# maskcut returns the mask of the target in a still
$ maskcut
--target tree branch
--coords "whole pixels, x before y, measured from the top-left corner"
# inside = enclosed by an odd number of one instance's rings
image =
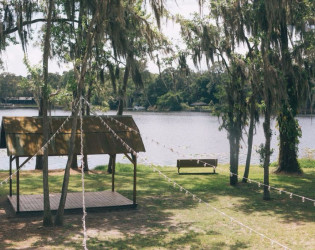
[[[61,91],[59,88],[56,92],[50,94],[49,97],[50,98],[55,96],[59,94]]]
[[[24,26],[37,23],[40,22],[47,22],[47,19],[45,18],[39,18],[41,19],[36,19],[29,21],[24,21],[22,24],[22,26]],[[61,18],[56,18],[58,19],[53,19],[50,21],[55,22],[79,22],[76,20],[67,19]],[[3,31],[3,34],[6,35],[10,34],[14,32],[18,31],[18,27],[13,27],[15,28],[9,28]]]

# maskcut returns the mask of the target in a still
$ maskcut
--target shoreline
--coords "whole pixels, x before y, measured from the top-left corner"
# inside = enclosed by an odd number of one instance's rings
[[[212,111],[210,110],[193,110],[187,109],[179,111],[168,111],[144,110],[140,110],[124,109],[124,112],[131,112],[138,113],[142,112],[149,113],[172,113],[183,112],[202,113],[208,113],[212,114]],[[34,106],[18,106],[14,105],[10,106],[1,106],[0,104],[0,110],[4,110],[25,109],[38,109],[38,107]],[[315,113],[308,113],[302,112],[304,113],[297,114],[297,117],[315,117]],[[70,111],[62,107],[57,107],[59,106],[55,107],[51,110],[57,110]],[[115,110],[107,110],[110,111],[117,111]]]

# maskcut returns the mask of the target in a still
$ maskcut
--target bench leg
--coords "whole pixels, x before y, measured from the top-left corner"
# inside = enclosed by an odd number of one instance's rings
[[[179,170],[180,168],[178,166],[178,174],[180,174]]]

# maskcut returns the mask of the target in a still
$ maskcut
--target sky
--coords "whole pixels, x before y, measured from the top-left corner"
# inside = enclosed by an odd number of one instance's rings
[[[9,72],[18,75],[27,76],[27,70],[23,62],[24,54],[20,44],[7,47],[6,51],[3,52],[1,56],[4,63],[4,69],[0,71],[0,73],[5,72]],[[199,12],[198,0],[167,0],[166,5],[167,9],[173,14],[180,14],[185,17],[189,17],[191,13]],[[175,24],[169,21],[163,24],[162,29],[163,32],[169,39],[174,45],[180,44],[180,28],[178,24]],[[42,57],[42,53],[39,47],[33,44],[29,44],[27,54],[28,52],[28,58],[32,66],[33,65],[41,65]],[[49,65],[49,72],[57,72],[61,73],[64,71],[68,71],[73,67],[70,65],[64,65],[59,66],[56,60],[50,60]],[[152,62],[148,62],[148,68],[150,72],[157,73],[159,68]],[[42,24],[35,24],[32,26],[35,30],[39,30]]]

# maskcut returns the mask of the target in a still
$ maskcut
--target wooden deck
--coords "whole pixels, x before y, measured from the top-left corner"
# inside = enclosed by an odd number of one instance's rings
[[[132,204],[134,202],[116,192],[114,192],[107,190],[109,191],[93,192],[85,192],[85,198],[86,206],[87,210],[94,209],[107,208],[111,208],[136,207],[136,204]],[[43,197],[42,193],[37,195],[20,195],[20,213],[37,212],[43,211]],[[68,193],[66,202],[65,207],[66,210],[82,210],[82,193],[78,192],[76,193]],[[57,194],[50,194],[50,202],[51,210],[54,211],[58,209],[61,194],[59,193]],[[9,201],[14,211],[17,212],[17,208],[16,195],[11,196],[13,197],[8,196]]]

